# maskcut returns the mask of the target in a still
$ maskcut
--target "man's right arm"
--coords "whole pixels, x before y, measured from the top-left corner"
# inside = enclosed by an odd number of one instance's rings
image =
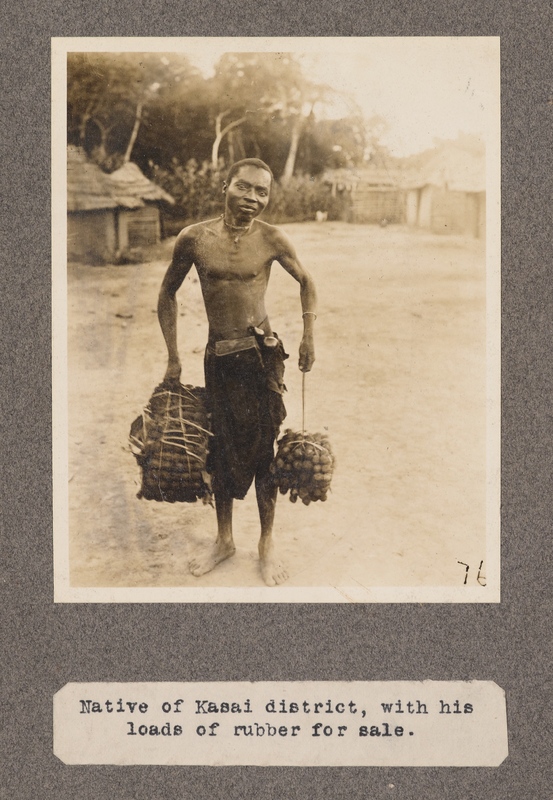
[[[184,229],[177,238],[174,249],[171,263],[168,268],[163,280],[158,299],[158,318],[168,351],[168,364],[164,380],[169,381],[179,381],[181,373],[181,365],[177,345],[177,306],[176,293],[193,265],[194,238],[189,229]]]

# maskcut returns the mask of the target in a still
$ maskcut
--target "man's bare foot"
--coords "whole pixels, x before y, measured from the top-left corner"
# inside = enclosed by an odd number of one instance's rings
[[[235,554],[236,549],[233,543],[222,542],[218,540],[214,544],[206,546],[198,551],[191,559],[189,563],[190,572],[197,577],[202,575],[210,571],[219,563],[229,558]]]
[[[285,567],[274,551],[273,544],[266,548],[260,544],[259,550],[260,552],[260,563],[262,576],[265,582],[269,586],[273,586],[278,585],[286,581],[289,576]]]

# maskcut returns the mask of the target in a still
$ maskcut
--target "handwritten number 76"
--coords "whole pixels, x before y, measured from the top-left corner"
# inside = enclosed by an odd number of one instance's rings
[[[478,584],[482,586],[486,586],[486,578],[482,574],[482,569],[484,561],[482,560],[479,565],[477,576],[476,580]],[[470,567],[469,565],[464,562],[457,562],[465,567],[465,573],[464,578],[463,585],[467,585]]]

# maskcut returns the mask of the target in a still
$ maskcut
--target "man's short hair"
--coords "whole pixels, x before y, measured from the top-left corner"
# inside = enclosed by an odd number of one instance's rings
[[[271,186],[274,181],[274,177],[271,169],[263,160],[256,158],[247,158],[238,161],[231,165],[226,178],[226,183],[229,185],[232,179],[239,171],[243,167],[251,166],[265,170],[270,174],[271,180]]]

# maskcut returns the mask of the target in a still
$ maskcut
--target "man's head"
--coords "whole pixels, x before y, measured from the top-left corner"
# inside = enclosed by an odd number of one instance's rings
[[[249,167],[249,166],[264,170],[269,173],[271,180],[271,186],[274,178],[271,168],[263,161],[257,158],[247,158],[238,161],[231,165],[226,180],[226,184],[229,185],[233,177],[239,172],[242,167]]]
[[[223,185],[223,189],[226,199],[226,211],[230,212],[230,216],[239,223],[247,223],[260,214],[268,204],[273,178],[272,172],[269,166],[259,159],[249,158],[237,162],[232,165],[228,173],[227,178]]]

